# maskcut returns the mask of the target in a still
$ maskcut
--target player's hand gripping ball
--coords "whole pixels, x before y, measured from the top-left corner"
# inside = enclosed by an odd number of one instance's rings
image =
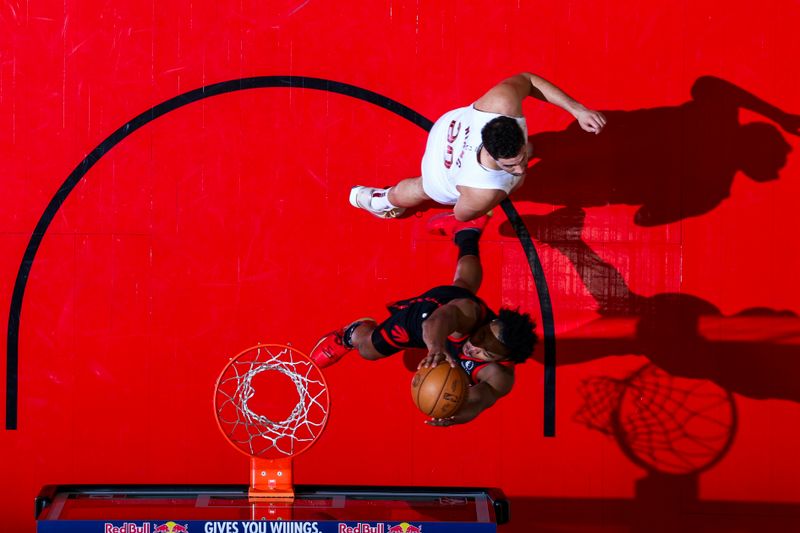
[[[417,371],[412,380],[411,387],[412,398],[415,404],[425,415],[435,418],[446,418],[454,415],[466,399],[468,386],[467,376],[460,367],[452,367],[448,364],[439,364],[434,367],[422,368]]]

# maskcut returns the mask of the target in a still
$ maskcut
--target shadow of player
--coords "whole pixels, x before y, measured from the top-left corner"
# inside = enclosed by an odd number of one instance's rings
[[[785,166],[791,148],[775,125],[763,122],[739,123],[739,109],[750,110],[767,118],[792,135],[800,135],[800,116],[787,113],[729,82],[705,75],[696,80],[691,90],[692,100],[679,105],[627,111],[614,110],[604,111],[609,123],[601,135],[586,135],[574,121],[563,131],[538,133],[531,136],[534,164],[528,170],[525,185],[513,194],[512,199],[572,207],[589,207],[616,204],[639,205],[633,220],[640,226],[660,225],[709,212],[729,196],[735,173],[740,170],[755,181],[764,182],[778,179],[780,170]]]

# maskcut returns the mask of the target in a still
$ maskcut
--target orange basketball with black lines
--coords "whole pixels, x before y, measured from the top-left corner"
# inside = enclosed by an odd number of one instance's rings
[[[434,367],[422,368],[417,371],[412,380],[411,385],[412,398],[415,404],[424,414],[433,418],[446,418],[454,415],[462,405],[466,398],[468,386],[468,381],[465,372],[459,367],[452,367],[446,363],[441,363]]]

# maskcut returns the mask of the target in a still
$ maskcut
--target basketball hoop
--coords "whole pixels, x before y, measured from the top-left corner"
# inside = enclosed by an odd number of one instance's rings
[[[289,346],[269,344],[259,344],[244,351],[232,358],[223,370],[216,383],[214,399],[215,416],[220,430],[228,441],[239,451],[251,458],[250,497],[292,499],[294,495],[292,479],[292,459],[309,448],[320,436],[327,422],[330,403],[326,381],[319,368],[304,354]]]

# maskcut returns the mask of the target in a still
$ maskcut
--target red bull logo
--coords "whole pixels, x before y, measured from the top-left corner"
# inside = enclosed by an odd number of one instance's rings
[[[367,523],[359,523],[355,526],[349,526],[343,523],[339,523],[338,528],[338,533],[386,533],[385,525],[383,523],[379,523],[373,526]]]
[[[144,523],[140,526],[134,523],[125,523],[121,526],[116,526],[110,523],[104,523],[104,533],[151,533],[151,523]]]
[[[422,533],[422,525],[416,526],[412,525],[406,522],[404,522],[397,525],[388,527],[385,533]]]
[[[170,521],[165,523],[157,526],[153,529],[153,533],[188,533],[188,525],[183,525]]]

